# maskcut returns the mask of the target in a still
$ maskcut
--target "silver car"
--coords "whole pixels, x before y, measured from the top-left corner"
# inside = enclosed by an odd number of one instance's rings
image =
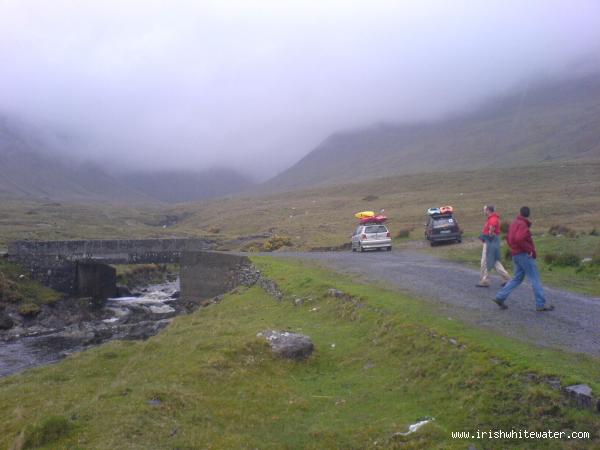
[[[379,250],[383,248],[387,249],[389,252],[392,248],[392,242],[389,230],[385,225],[373,224],[369,224],[367,225],[359,225],[352,236],[351,245],[352,251],[364,251],[368,249],[375,249]]]

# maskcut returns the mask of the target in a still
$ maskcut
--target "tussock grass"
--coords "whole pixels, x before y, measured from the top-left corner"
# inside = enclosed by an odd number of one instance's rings
[[[0,446],[7,447],[22,440],[29,430],[43,429],[48,419],[59,411],[68,426],[40,448],[220,448],[356,448],[463,449],[473,442],[478,448],[488,448],[490,441],[452,441],[450,431],[486,429],[572,429],[592,432],[592,441],[494,441],[494,448],[598,448],[600,417],[592,412],[574,410],[560,393],[544,382],[545,377],[559,377],[564,383],[587,382],[598,390],[599,368],[595,359],[540,349],[482,332],[433,314],[420,302],[376,286],[353,283],[349,278],[298,263],[254,257],[257,264],[280,285],[287,298],[279,303],[257,287],[228,295],[220,303],[179,318],[163,332],[145,342],[113,342],[73,356],[61,363],[0,380]],[[310,335],[317,350],[306,362],[291,362],[273,358],[266,343],[255,334],[266,329],[285,329]],[[423,417],[436,419],[417,432],[406,436],[398,434]],[[347,293],[346,301],[325,295],[332,286]],[[312,302],[294,307],[290,296],[312,297]]]
[[[23,314],[27,315],[36,314],[40,311],[41,305],[47,304],[51,304],[62,298],[61,294],[29,278],[28,273],[16,265],[0,257],[0,308],[9,304],[18,304]]]

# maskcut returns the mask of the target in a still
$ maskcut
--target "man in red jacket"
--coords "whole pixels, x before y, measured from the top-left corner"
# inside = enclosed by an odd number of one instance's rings
[[[551,311],[555,308],[551,305],[547,305],[535,259],[537,255],[530,230],[531,224],[528,218],[530,214],[530,209],[525,206],[520,209],[520,213],[510,226],[507,240],[510,247],[515,268],[514,278],[511,280],[498,292],[493,300],[500,308],[506,309],[505,301],[510,294],[524,279],[526,275],[531,282],[534,292],[537,311]]]

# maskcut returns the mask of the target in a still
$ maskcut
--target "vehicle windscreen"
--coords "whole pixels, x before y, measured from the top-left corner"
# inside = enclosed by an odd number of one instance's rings
[[[445,217],[443,218],[434,219],[433,223],[433,227],[436,228],[442,228],[452,226],[455,224],[454,220],[451,216],[447,218]]]
[[[380,233],[387,233],[388,231],[386,227],[382,225],[377,225],[375,226],[369,226],[365,227],[365,231],[363,231],[367,234]]]

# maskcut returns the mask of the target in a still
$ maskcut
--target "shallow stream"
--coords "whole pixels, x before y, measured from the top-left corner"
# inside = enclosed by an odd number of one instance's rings
[[[169,318],[185,311],[179,304],[179,278],[175,281],[146,287],[135,293],[135,296],[108,299],[99,312],[96,319],[55,329],[36,326],[24,328],[22,334],[0,336],[0,378],[29,368],[54,362],[59,360],[74,352],[81,351],[111,339],[128,339],[145,338],[155,333],[168,324]]]

